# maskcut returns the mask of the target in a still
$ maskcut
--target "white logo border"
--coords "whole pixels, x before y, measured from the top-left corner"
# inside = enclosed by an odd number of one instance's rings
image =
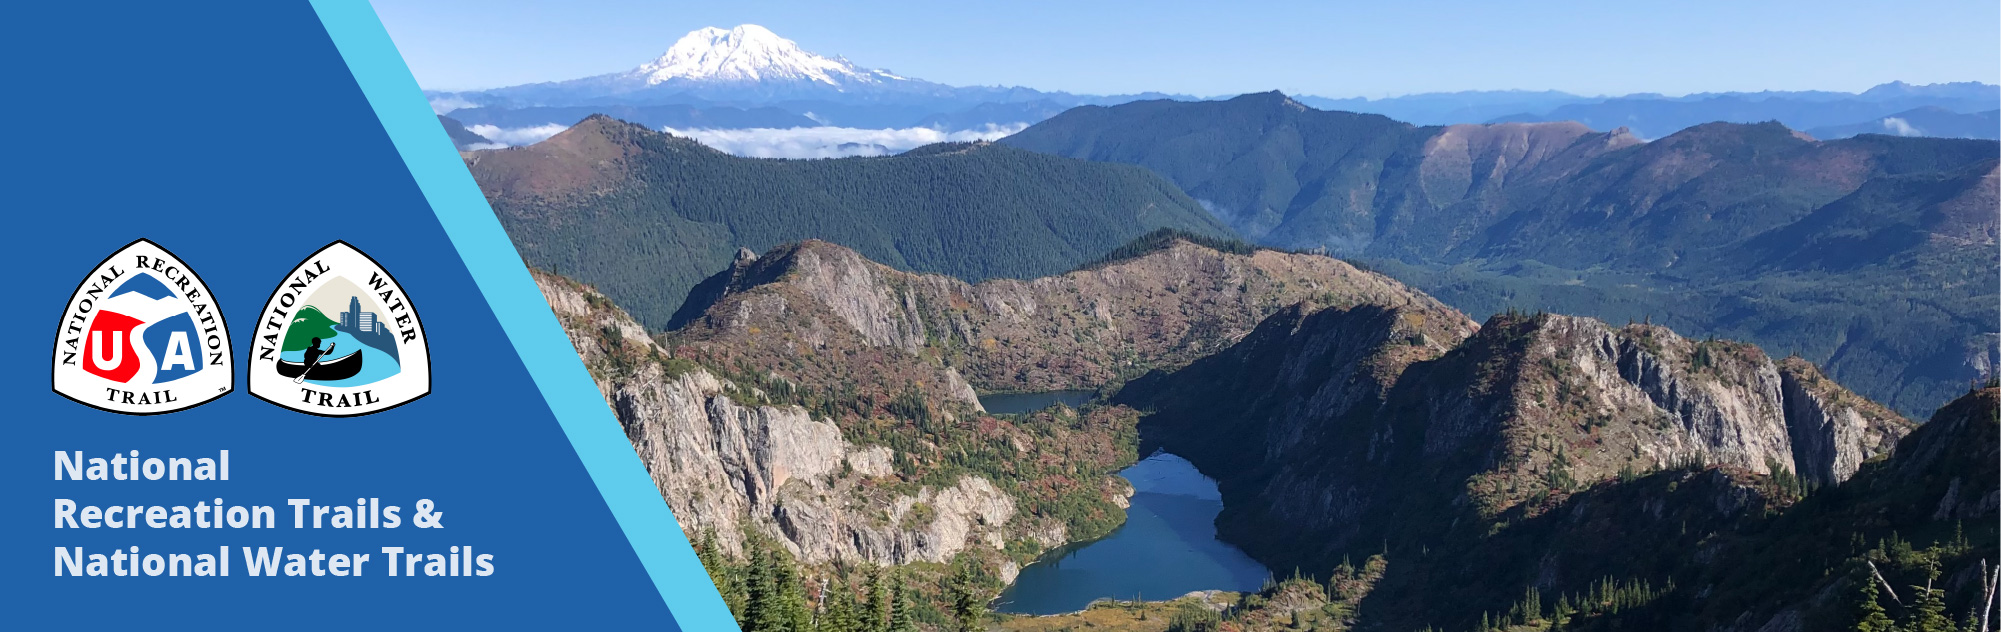
[[[282,408],[309,415],[331,418],[349,418],[365,416],[391,410],[422,399],[432,393],[434,382],[427,332],[423,327],[421,317],[407,290],[385,266],[362,250],[343,240],[335,240],[308,255],[286,271],[286,275],[279,280],[259,312],[259,327],[253,328],[252,343],[248,349],[246,371],[249,384],[248,392],[258,399]],[[323,254],[338,247],[342,248],[366,261],[387,278],[390,284],[403,294],[402,298],[421,337],[419,346],[423,354],[423,385],[417,393],[391,405],[348,413],[324,412],[302,408],[294,404],[267,397],[258,391],[260,364],[256,361],[258,332],[261,328],[263,316],[269,312],[292,277]],[[264,368],[271,374],[269,379],[278,379],[275,368]],[[358,387],[331,387],[336,388],[362,388]],[[355,281],[358,286],[365,282]]]
[[[100,411],[131,416],[154,416],[186,411],[218,400],[236,391],[237,381],[233,342],[221,300],[212,290],[192,264],[162,245],[142,236],[119,247],[89,268],[63,306],[51,349],[60,350],[63,340],[64,325],[84,289],[101,270],[115,259],[143,243],[170,258],[184,269],[195,285],[204,292],[222,330],[223,350],[227,380],[225,389],[196,402],[175,408],[155,411],[132,411],[106,407],[77,397],[62,390],[59,372],[61,364],[52,357],[50,391],[71,401]]]

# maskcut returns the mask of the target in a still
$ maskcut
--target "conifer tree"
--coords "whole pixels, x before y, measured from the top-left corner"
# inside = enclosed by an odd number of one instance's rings
[[[723,556],[713,528],[704,530],[696,549],[698,558],[712,582],[724,600],[726,605],[741,625],[744,605],[732,563]]]
[[[891,588],[893,604],[889,620],[889,632],[915,632],[913,605],[909,597],[909,592],[900,574],[893,578]]]
[[[1927,561],[1927,582],[1925,586],[1912,586],[1913,593],[1921,595],[1903,629],[1908,632],[1956,632],[1956,627],[1946,614],[1942,595],[1943,591],[1932,587],[1940,574],[1936,561]]]
[[[817,632],[865,632],[861,625],[860,614],[857,610],[856,597],[844,582],[837,581],[829,583],[823,590],[832,592],[826,596],[826,611],[818,618]]]
[[[790,632],[808,632],[812,625],[812,613],[804,594],[804,585],[794,564],[782,548],[773,545],[768,553],[771,560],[774,598],[773,606],[777,609],[774,617],[781,629]]]
[[[871,571],[868,583],[869,592],[865,612],[865,624],[862,629],[868,632],[886,632],[889,628],[890,617],[893,606],[888,586],[887,570],[877,567]]]
[[[953,603],[953,615],[959,632],[971,632],[982,629],[984,625],[983,621],[986,611],[985,602],[974,567],[975,561],[969,557],[962,556],[948,586],[948,591]]]
[[[1854,631],[1859,632],[1891,632],[1894,626],[1879,602],[1879,592],[1872,577],[1858,576],[1855,580],[1859,585],[1855,606],[1856,620]]]
[[[743,632],[788,632],[782,617],[781,599],[772,562],[773,556],[768,553],[763,542],[754,542],[747,545],[748,569],[746,583],[746,605],[741,624]]]

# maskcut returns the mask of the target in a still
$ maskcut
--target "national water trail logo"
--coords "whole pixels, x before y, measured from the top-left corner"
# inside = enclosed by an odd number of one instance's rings
[[[144,415],[169,413],[197,406],[229,393],[234,389],[233,356],[223,316],[207,286],[185,262],[155,243],[140,238],[98,263],[82,280],[68,302],[55,337],[52,388],[57,393],[88,406],[117,413]]]
[[[430,393],[431,378],[427,340],[413,303],[393,277],[374,260],[345,242],[336,241],[310,256],[286,275],[261,311],[248,358],[250,392],[257,397],[286,408],[316,415],[342,417],[370,414],[407,403]]]

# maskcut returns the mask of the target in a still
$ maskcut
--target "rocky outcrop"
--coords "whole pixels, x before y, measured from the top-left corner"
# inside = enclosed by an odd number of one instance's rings
[[[1873,455],[1888,452],[1909,429],[1905,425],[1881,421],[1896,418],[1895,414],[1880,405],[1850,393],[1825,377],[1816,366],[1797,357],[1789,357],[1778,364],[1782,384],[1781,400],[1794,454],[1793,467],[1800,476],[1816,485],[1827,486],[1847,480]]]
[[[1616,327],[1590,319],[1551,315],[1503,314],[1476,328],[1455,313],[1364,305],[1316,310],[1305,306],[1279,312],[1230,349],[1171,373],[1156,373],[1130,383],[1116,399],[1152,413],[1141,425],[1148,442],[1182,455],[1218,481],[1226,503],[1218,531],[1269,566],[1325,570],[1340,560],[1383,550],[1436,556],[1455,549],[1469,555],[1520,557],[1524,551],[1552,551],[1542,570],[1545,588],[1581,585],[1619,567],[1572,561],[1553,534],[1595,530],[1617,533],[1654,532],[1640,524],[1666,520],[1720,530],[1763,515],[1805,487],[1838,485],[1909,432],[1913,424],[1827,380],[1798,358],[1775,361],[1750,344],[1682,338],[1662,327],[1640,324]],[[1511,528],[1525,531],[1506,548],[1492,542]],[[1438,605],[1402,592],[1414,610]],[[1646,536],[1679,543],[1689,531]],[[1391,582],[1392,589],[1454,591]],[[1569,535],[1581,543],[1600,536]]]
[[[537,274],[538,283],[580,350],[637,453],[683,529],[692,539],[711,532],[725,550],[737,554],[751,531],[773,536],[807,563],[842,561],[876,563],[947,562],[969,546],[1001,550],[1009,537],[1036,537],[1040,534],[1013,534],[1021,528],[1014,500],[981,476],[964,476],[948,487],[917,486],[909,493],[880,492],[873,483],[894,476],[892,448],[851,444],[834,423],[815,419],[799,406],[743,405],[729,395],[736,386],[699,368],[675,371],[667,363],[635,360],[630,356],[657,357],[662,353],[637,324],[587,288],[553,276]]]

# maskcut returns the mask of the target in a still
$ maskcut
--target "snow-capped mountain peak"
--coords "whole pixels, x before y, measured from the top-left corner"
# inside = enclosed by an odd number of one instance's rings
[[[844,59],[821,56],[801,49],[794,41],[784,38],[761,26],[746,23],[729,30],[707,27],[688,33],[658,58],[633,70],[630,74],[644,79],[648,86],[676,80],[747,82],[774,81],[805,81],[838,87],[853,83],[878,83],[884,78],[901,79],[882,71],[860,68]]]

